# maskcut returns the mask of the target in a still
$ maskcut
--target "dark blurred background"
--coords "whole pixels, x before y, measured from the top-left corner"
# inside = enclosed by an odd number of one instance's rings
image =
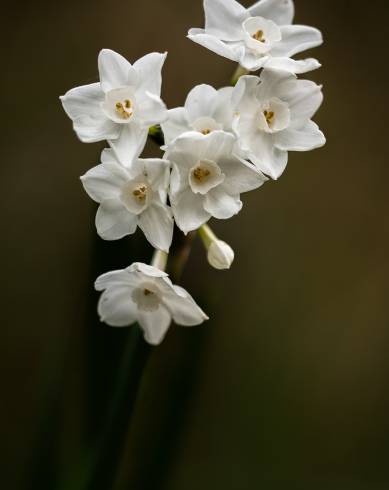
[[[289,489],[304,490],[380,490],[389,488],[389,318],[388,279],[389,273],[387,111],[388,104],[387,21],[389,10],[387,1],[296,0],[296,22],[316,26],[324,32],[325,45],[309,54],[319,58],[324,68],[306,76],[324,84],[325,102],[316,119],[329,140],[325,148],[311,153],[290,153],[290,163],[282,179],[244,197],[245,207],[239,216],[226,222],[211,222],[218,234],[236,249],[236,261],[230,273],[219,273],[208,266],[200,243],[196,243],[182,282],[212,317],[206,325],[193,329],[172,328],[164,344],[151,352],[129,432],[124,425],[126,443],[114,490],[215,490]],[[227,84],[236,66],[185,39],[187,29],[204,25],[201,0],[93,0],[57,2],[10,2],[2,6],[0,35],[3,47],[1,83],[2,107],[1,129],[2,151],[0,204],[2,212],[0,372],[1,488],[12,490],[55,489],[72,477],[96,441],[107,415],[129,329],[112,329],[98,322],[95,311],[97,297],[92,287],[95,276],[110,269],[125,267],[135,260],[149,260],[151,254],[142,237],[106,244],[96,236],[94,225],[95,204],[83,192],[78,177],[97,163],[102,145],[79,143],[57,97],[74,86],[97,81],[97,54],[101,48],[112,48],[132,61],[151,51],[170,51],[164,71],[163,97],[170,108],[182,104],[188,91],[196,84],[208,83],[218,87]],[[156,155],[160,150],[151,143],[145,154]]]

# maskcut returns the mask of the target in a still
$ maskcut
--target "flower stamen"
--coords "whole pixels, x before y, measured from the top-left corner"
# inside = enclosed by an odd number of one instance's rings
[[[147,185],[143,184],[141,184],[134,190],[133,191],[133,196],[141,203],[142,203],[146,200],[148,188],[147,189]]]
[[[193,176],[197,181],[201,183],[208,178],[211,172],[208,169],[200,167],[196,167],[193,172]]]
[[[207,135],[211,133],[211,129],[204,129],[200,132],[204,135]]]
[[[252,37],[254,39],[257,41],[264,43],[265,42],[264,33],[262,30],[259,30],[253,34]]]
[[[271,126],[274,121],[275,114],[274,111],[272,111],[264,110],[263,114],[269,127]]]
[[[116,111],[123,119],[129,119],[132,115],[133,113],[131,100],[127,99],[123,102],[125,103],[119,102],[115,103]]]

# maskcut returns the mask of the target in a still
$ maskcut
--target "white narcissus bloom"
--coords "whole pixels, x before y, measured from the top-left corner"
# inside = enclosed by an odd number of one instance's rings
[[[234,113],[231,103],[232,87],[227,87],[217,90],[211,86],[203,84],[195,87],[188,94],[184,107],[175,108],[168,111],[168,119],[161,125],[164,135],[167,144],[185,132],[192,131],[197,131],[203,134],[208,134],[215,130],[231,131],[232,121]]]
[[[237,113],[234,123],[234,129],[239,138],[241,149],[248,159],[252,161],[260,170],[274,179],[279,178],[285,169],[288,161],[288,151],[306,151],[321,147],[326,143],[325,137],[318,127],[311,119],[321,105],[323,98],[321,87],[311,81],[305,80],[297,80],[294,75],[284,71],[274,70],[264,70],[259,78],[255,76],[242,76],[234,90],[233,98]]]
[[[144,332],[145,340],[154,346],[161,343],[170,325],[172,320],[178,325],[187,326],[201,325],[208,318],[185,289],[178,286],[173,285],[166,273],[154,267],[139,263],[135,263],[126,269],[107,273],[97,279],[95,286],[98,291],[104,291],[99,301],[98,312],[102,321],[114,327],[123,327],[138,322]]]
[[[222,56],[237,62],[248,71],[255,71],[264,67],[282,69],[295,73],[303,73],[317,68],[321,65],[314,59],[309,59],[296,61],[290,58],[296,54],[322,44],[322,36],[319,30],[314,28],[300,25],[292,25],[294,14],[294,7],[293,0],[260,0],[247,9],[235,0],[204,0],[205,20],[205,29],[190,29],[188,38]]]
[[[168,183],[169,185],[170,166],[169,162],[159,159],[135,159],[131,162],[126,162],[128,166],[124,166],[112,149],[105,149],[102,154],[102,163],[88,171],[81,179],[84,187],[89,196],[100,204],[96,217],[96,225],[99,235],[106,240],[115,240],[134,233],[139,226],[153,247],[168,252],[172,241],[174,223],[171,210],[166,204]]]
[[[233,153],[236,142],[234,135],[221,131],[214,131],[207,135],[196,132],[190,132],[176,138],[172,144],[168,146],[165,158],[171,162],[172,168],[169,196],[175,220],[178,227],[185,233],[195,230],[204,224],[212,217],[220,219],[228,219],[240,212],[242,205],[239,194],[258,188],[268,179],[252,165],[244,161]]]
[[[75,88],[67,92],[61,99],[64,109],[73,122],[74,129],[79,137],[84,142],[95,142],[105,140],[114,140],[120,137],[124,128],[130,129],[125,136],[132,139],[134,146],[140,146],[139,140],[143,140],[143,147],[147,137],[148,128],[165,120],[167,113],[166,108],[160,97],[162,80],[161,71],[167,54],[151,53],[141,58],[132,65],[122,55],[107,49],[100,51],[98,59],[100,82]]]

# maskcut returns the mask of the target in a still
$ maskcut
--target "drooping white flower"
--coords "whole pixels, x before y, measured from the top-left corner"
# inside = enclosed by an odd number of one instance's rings
[[[188,94],[184,107],[175,108],[168,111],[168,119],[161,125],[164,135],[166,143],[169,143],[177,137],[182,134],[189,131],[197,131],[205,135],[213,131],[218,130],[231,131],[232,121],[234,113],[231,103],[232,87],[227,87],[217,90],[211,86],[203,84],[195,87]]]
[[[233,98],[237,113],[234,126],[242,150],[246,155],[260,170],[274,179],[279,178],[285,169],[288,161],[288,151],[307,151],[323,146],[326,141],[323,134],[311,119],[321,105],[323,98],[321,87],[311,81],[303,80],[297,80],[293,74],[277,70],[264,70],[259,78],[255,76],[242,76],[234,90]]]
[[[121,327],[128,326],[136,322],[142,327],[146,341],[153,345],[157,345],[161,343],[172,321],[179,325],[186,326],[193,326],[203,323],[208,318],[185,289],[178,286],[173,285],[166,273],[154,267],[139,263],[135,263],[124,270],[110,272],[99,277],[94,285],[98,291],[104,291],[99,301],[98,312],[102,321],[114,327]]]
[[[120,137],[124,128],[127,128],[126,138],[131,138],[134,146],[139,147],[141,139],[145,143],[148,129],[151,125],[160,123],[165,120],[167,113],[166,108],[160,97],[162,80],[161,71],[167,54],[154,53],[148,54],[131,65],[124,57],[113,51],[105,49],[100,52],[98,59],[100,82],[75,88],[67,92],[61,99],[64,109],[73,122],[74,129],[79,137],[84,142],[95,142],[103,140],[114,140]],[[138,151],[134,148],[133,155]]]
[[[153,247],[168,252],[172,241],[174,223],[171,210],[166,204],[167,190],[169,184],[170,166],[169,162],[159,159],[144,159],[136,158],[131,162],[119,158],[120,153],[107,148],[102,154],[102,163],[88,171],[81,179],[84,187],[89,196],[100,204],[96,217],[96,225],[99,235],[106,240],[115,240],[134,233],[139,226]],[[120,144],[117,149],[123,149]]]
[[[212,216],[219,219],[228,219],[240,212],[242,205],[239,194],[258,188],[268,179],[252,165],[246,162],[234,154],[235,138],[232,134],[217,130],[205,135],[198,132],[190,132],[178,137],[168,146],[165,158],[172,163],[172,170],[169,195],[170,201],[177,226],[185,233],[195,230],[207,222]]]
[[[237,62],[248,71],[255,71],[264,67],[282,69],[295,73],[303,73],[317,68],[321,65],[315,59],[309,59],[296,61],[290,58],[298,53],[320,45],[323,41],[320,31],[314,28],[300,25],[292,25],[294,14],[294,7],[293,0],[260,0],[247,9],[235,0],[204,0],[205,20],[205,29],[191,29],[188,35],[190,39],[222,56]]]

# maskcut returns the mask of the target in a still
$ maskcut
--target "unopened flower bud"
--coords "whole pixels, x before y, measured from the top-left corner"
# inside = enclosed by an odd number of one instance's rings
[[[234,259],[234,252],[232,248],[225,242],[220,240],[216,240],[211,243],[208,250],[208,261],[212,267],[219,270],[223,270],[230,269],[232,263]]]
[[[209,264],[213,267],[219,270],[225,270],[230,268],[232,263],[234,259],[234,251],[225,241],[219,240],[208,225],[203,225],[199,230],[200,236],[207,251],[207,256]]]

